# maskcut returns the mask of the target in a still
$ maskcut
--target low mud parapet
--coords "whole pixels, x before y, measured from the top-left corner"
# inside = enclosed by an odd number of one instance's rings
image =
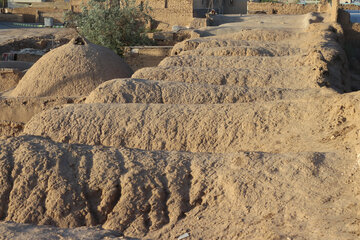
[[[327,5],[323,4],[307,4],[285,3],[276,3],[268,2],[266,3],[248,2],[248,14],[274,14],[291,15],[295,14],[296,15],[304,14],[312,12],[323,12],[327,10]]]

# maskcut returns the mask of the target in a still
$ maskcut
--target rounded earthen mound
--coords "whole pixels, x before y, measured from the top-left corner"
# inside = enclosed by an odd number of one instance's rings
[[[93,44],[82,38],[79,37],[74,39],[67,44],[60,47],[46,54],[28,70],[28,71],[11,94],[13,97],[26,96],[78,96],[87,95],[101,83],[111,79],[117,78],[130,77],[132,73],[131,68],[123,61],[121,57],[117,55],[109,49]]]
[[[224,239],[291,239],[280,237],[290,232],[297,239],[327,239],[321,236],[337,236],[331,239],[358,239],[348,233],[353,229],[357,230],[358,226],[354,222],[358,217],[356,210],[358,200],[350,195],[359,184],[358,177],[349,179],[350,174],[356,171],[354,163],[333,153],[294,153],[278,154],[258,152],[244,152],[219,154],[154,151],[143,151],[138,149],[114,148],[56,143],[48,139],[31,136],[22,136],[16,138],[0,139],[0,217],[7,224],[15,224],[10,222],[28,223],[69,228],[60,230],[52,227],[44,237],[42,227],[35,231],[30,228],[24,229],[19,225],[4,229],[4,223],[0,223],[0,239],[130,239],[128,238],[115,238],[113,230],[119,231],[126,236],[143,239],[176,239],[186,229],[191,229],[191,239],[212,239],[212,235]],[[274,222],[282,224],[275,233],[272,229]],[[93,227],[86,230],[82,226],[100,226],[96,232]],[[294,217],[294,212],[301,217]],[[333,199],[324,203],[329,198]]]

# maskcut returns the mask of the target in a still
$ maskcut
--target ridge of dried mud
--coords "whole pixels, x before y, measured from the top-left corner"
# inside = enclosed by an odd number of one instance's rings
[[[175,104],[211,104],[234,103],[269,101],[292,99],[309,98],[314,98],[317,96],[331,95],[333,91],[326,89],[295,89],[273,88],[252,88],[226,85],[196,84],[192,84],[181,82],[175,82],[157,81],[129,78],[131,79],[116,79],[108,81],[100,85],[93,91],[89,94],[84,103],[152,103]]]
[[[249,69],[243,68],[230,68],[230,66],[218,69],[207,68],[185,67],[180,66],[176,67],[170,66],[172,67],[160,67],[144,68],[137,71],[131,76],[134,78],[147,79],[157,81],[182,82],[198,84],[196,83],[202,83],[216,85],[232,85],[242,87],[252,87],[265,88],[269,86],[276,88],[301,89],[304,88],[314,88],[319,87],[317,83],[322,81],[325,70],[308,66],[302,66],[294,68],[271,68],[265,67]]]
[[[78,145],[56,143],[48,139],[30,136],[0,140],[0,168],[2,185],[0,197],[0,218],[23,223],[49,224],[61,227],[72,227],[101,224],[106,229],[117,230],[131,236],[170,239],[174,238],[190,226],[193,239],[198,239],[211,233],[214,227],[229,238],[250,238],[277,239],[283,237],[290,237],[296,239],[323,239],[322,232],[312,231],[314,227],[327,228],[327,234],[343,239],[349,238],[354,224],[351,218],[356,213],[352,211],[344,213],[338,206],[345,204],[350,211],[357,207],[353,198],[345,198],[354,186],[354,177],[347,174],[356,172],[356,167],[333,153],[316,153],[276,154],[257,152],[243,152],[222,154],[144,151],[133,149]],[[196,228],[188,222],[196,221],[201,228]],[[159,231],[162,227],[173,230],[164,233]]]
[[[286,47],[280,47],[274,48],[266,47],[244,47],[222,47],[197,49],[190,52],[188,51],[181,52],[179,55],[187,55],[210,56],[285,56],[297,54],[301,53],[299,49],[290,49]]]
[[[302,51],[298,47],[292,46],[289,40],[277,42],[256,41],[236,40],[233,39],[233,36],[229,37],[229,39],[209,38],[198,38],[186,40],[176,44],[175,45],[172,50],[171,53],[172,56],[183,54],[189,50],[193,50],[208,49],[216,47],[216,48],[221,47],[243,47],[262,48],[266,49],[271,48],[275,49],[286,50],[296,53]]]
[[[359,102],[358,94],[343,96],[335,94],[331,97],[327,96],[323,97],[318,96],[304,100],[290,100],[233,104],[201,104],[195,105],[179,104],[175,105],[169,104],[85,104],[64,106],[45,111],[33,117],[25,126],[24,133],[34,135],[45,136],[60,142],[77,143],[93,145],[101,145],[118,147],[123,146],[148,150],[191,151],[192,152],[236,152],[241,150],[294,152],[301,151],[326,151],[339,148],[344,151],[346,144],[357,144],[357,129]]]

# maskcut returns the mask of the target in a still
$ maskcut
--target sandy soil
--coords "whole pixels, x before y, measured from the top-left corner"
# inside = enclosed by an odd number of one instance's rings
[[[86,97],[85,103],[81,102],[48,108],[32,117],[25,125],[21,136],[20,130],[11,132],[11,123],[4,121],[5,130],[16,137],[3,137],[0,141],[0,220],[58,227],[44,233],[44,228],[12,223],[0,223],[0,231],[20,237],[24,228],[34,235],[51,238],[52,234],[77,234],[87,227],[100,226],[105,229],[114,230],[128,237],[146,239],[175,239],[185,233],[190,234],[186,239],[271,239],[275,240],[334,239],[358,239],[360,235],[359,219],[360,207],[360,131],[359,122],[360,96],[358,92],[348,93],[351,85],[346,55],[341,46],[342,31],[338,24],[329,24],[327,15],[308,14],[300,16],[249,16],[243,18],[233,17],[217,20],[229,23],[198,31],[207,38],[192,39],[177,45],[172,56],[163,60],[158,67],[139,70],[131,79],[115,79],[101,84]],[[108,232],[91,228],[100,237]]]
[[[262,67],[249,69],[241,68],[230,68],[232,66],[228,66],[229,68],[222,68],[218,69],[186,67],[166,67],[144,68],[139,70],[132,75],[133,78],[137,78],[148,79],[156,81],[182,82],[198,84],[199,83],[205,83],[215,85],[227,85],[252,88],[253,87],[263,88],[269,86],[276,88],[301,89],[302,88],[317,88],[317,80],[323,73],[316,68],[308,67],[285,68],[281,69]]]

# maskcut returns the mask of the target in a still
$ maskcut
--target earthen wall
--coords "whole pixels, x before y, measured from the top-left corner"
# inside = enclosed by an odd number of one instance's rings
[[[152,10],[151,15],[155,21],[154,27],[157,27],[157,29],[165,30],[169,30],[175,25],[184,26],[188,26],[192,22],[193,16],[193,0],[150,0],[146,2]],[[136,0],[137,4],[140,4],[141,2],[146,3],[145,1]]]
[[[214,9],[220,13],[225,14],[246,14],[247,10],[247,0],[229,0],[215,1],[211,2],[210,0],[194,0],[193,2],[193,6],[194,10],[204,10],[209,11],[210,9]]]
[[[155,21],[153,26],[163,30],[171,30],[172,26],[176,25],[185,26],[189,26],[193,19],[193,0],[150,0],[146,1],[136,0],[136,4],[147,4],[152,10],[151,15]],[[28,7],[15,8],[10,11],[15,14],[22,14],[24,17],[24,22],[43,22],[43,17],[53,17],[55,22],[63,22],[63,15],[64,11],[71,10],[77,12],[81,11],[81,6],[84,1],[80,0],[71,0],[67,3],[55,0],[52,2],[35,3]]]
[[[1,14],[0,12],[0,22],[23,22],[24,19],[22,14]]]
[[[318,12],[319,6],[320,5],[314,4],[304,4],[306,5],[301,4],[289,3],[290,4],[282,3],[274,3],[268,2],[266,3],[248,2],[248,13],[251,14],[263,13],[266,14],[286,14],[284,15],[291,14],[305,14],[311,12]]]

